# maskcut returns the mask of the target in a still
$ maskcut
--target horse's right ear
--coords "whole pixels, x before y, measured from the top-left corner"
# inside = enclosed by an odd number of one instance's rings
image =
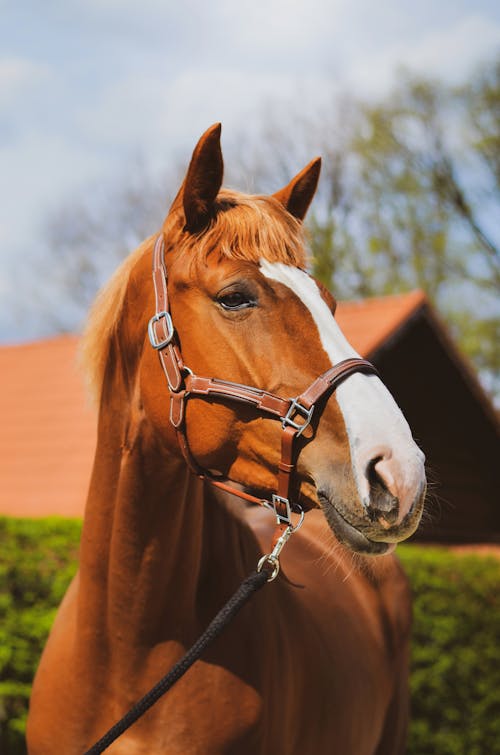
[[[192,233],[197,233],[204,229],[209,223],[214,214],[214,203],[222,183],[223,173],[223,161],[220,143],[221,124],[217,123],[208,129],[202,136],[195,147],[181,192],[185,218],[185,229]]]

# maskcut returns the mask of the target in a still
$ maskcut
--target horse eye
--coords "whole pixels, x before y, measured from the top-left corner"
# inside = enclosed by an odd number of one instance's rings
[[[218,297],[218,303],[226,310],[237,310],[254,306],[255,303],[249,295],[239,291],[234,291],[222,295]]]

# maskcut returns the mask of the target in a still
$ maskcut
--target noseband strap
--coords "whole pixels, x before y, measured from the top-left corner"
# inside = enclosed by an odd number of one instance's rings
[[[170,313],[167,285],[167,275],[164,258],[164,246],[163,233],[156,238],[153,254],[153,279],[156,303],[156,312],[149,322],[148,331],[151,344],[158,353],[161,365],[166,377],[170,394],[170,421],[176,431],[179,445],[187,464],[196,475],[223,490],[251,502],[267,506],[274,511],[277,521],[275,541],[291,523],[291,513],[297,508],[291,501],[291,492],[298,453],[297,440],[310,424],[316,411],[321,411],[316,405],[323,397],[332,393],[346,378],[355,373],[378,374],[374,366],[368,361],[358,358],[349,358],[333,366],[320,376],[298,397],[286,399],[261,389],[215,378],[198,377],[184,364]],[[222,476],[216,476],[199,466],[190,450],[186,432],[185,409],[188,398],[193,396],[208,399],[239,402],[253,407],[264,415],[282,421],[281,458],[278,467],[277,492],[273,493],[270,500],[236,487],[234,482]]]

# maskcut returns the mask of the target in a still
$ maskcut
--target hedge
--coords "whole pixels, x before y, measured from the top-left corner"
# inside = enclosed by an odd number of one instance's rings
[[[475,555],[456,555],[444,549],[404,545],[397,549],[411,582],[414,594],[413,652],[411,681],[412,699],[412,719],[407,755],[500,755],[500,559]],[[0,518],[0,752],[6,755],[25,755],[24,732],[31,680],[57,606],[75,570],[81,525],[79,521],[54,518],[39,520]]]
[[[398,548],[399,556],[411,581],[414,598],[413,606],[412,671],[411,675],[412,715],[408,753],[412,755],[498,755],[500,751],[500,559],[491,556],[457,555],[447,550],[406,545]]]
[[[0,753],[11,755],[25,754],[24,735],[30,689],[36,666],[58,606],[69,582],[76,570],[81,524],[78,520],[52,518],[36,520],[8,518],[0,517]]]

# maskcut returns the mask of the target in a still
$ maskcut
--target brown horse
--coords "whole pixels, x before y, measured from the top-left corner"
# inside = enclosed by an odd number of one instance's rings
[[[301,443],[296,475],[297,500],[307,512],[303,527],[291,538],[281,557],[284,575],[262,589],[203,657],[147,714],[109,748],[109,752],[128,754],[298,754],[387,755],[403,753],[407,720],[407,690],[410,601],[406,580],[391,550],[416,529],[422,510],[425,486],[423,458],[401,413],[377,375],[356,373],[322,401],[321,412]],[[169,417],[169,393],[164,371],[146,335],[148,322],[155,311],[155,294],[151,278],[153,237],[128,258],[95,302],[84,347],[91,382],[99,400],[98,442],[83,529],[79,571],[62,602],[34,682],[28,726],[29,755],[81,755],[180,658],[262,555],[270,550],[275,518],[265,509],[242,503],[198,478],[187,466]],[[302,223],[320,175],[316,159],[274,197],[248,196],[222,189],[220,126],[214,126],[199,139],[185,181],[162,227],[175,348],[186,365],[185,380],[193,373],[256,387],[285,397],[298,395],[333,364],[355,355],[335,324],[335,300],[303,270],[306,265]],[[281,423],[245,404],[192,395],[186,406],[185,432],[195,464],[268,496],[276,489]],[[354,554],[387,554],[376,559]]]

